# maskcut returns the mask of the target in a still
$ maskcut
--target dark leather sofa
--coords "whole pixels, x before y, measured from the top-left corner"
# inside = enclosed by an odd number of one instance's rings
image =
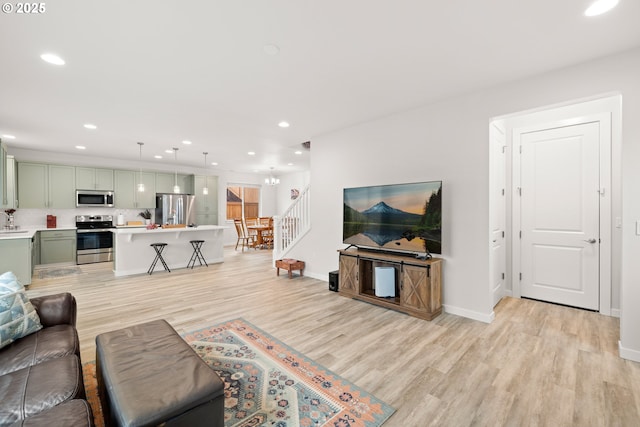
[[[77,306],[75,298],[69,292],[29,299],[38,313],[43,329],[19,339],[0,350],[0,426],[93,426],[93,419],[90,408],[85,399],[85,393],[80,356],[79,342],[76,327]]]

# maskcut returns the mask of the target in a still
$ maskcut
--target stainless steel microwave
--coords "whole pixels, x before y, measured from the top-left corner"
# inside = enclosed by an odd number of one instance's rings
[[[114,191],[88,190],[76,190],[76,207],[114,207]]]

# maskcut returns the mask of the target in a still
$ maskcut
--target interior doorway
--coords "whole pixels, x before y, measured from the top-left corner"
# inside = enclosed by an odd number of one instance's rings
[[[502,117],[491,122],[490,134],[496,126],[505,130],[504,186],[505,190],[504,209],[492,204],[490,231],[491,292],[496,302],[495,268],[504,262],[505,279],[503,295],[531,298],[599,311],[603,314],[619,313],[619,285],[614,287],[620,270],[619,260],[612,260],[612,249],[620,244],[620,230],[616,228],[621,210],[620,191],[620,96],[616,95]],[[505,219],[504,255],[495,250],[495,226],[503,214]],[[490,182],[492,195],[497,193],[500,180],[492,169]],[[497,155],[492,136],[490,154],[492,167],[498,164]]]

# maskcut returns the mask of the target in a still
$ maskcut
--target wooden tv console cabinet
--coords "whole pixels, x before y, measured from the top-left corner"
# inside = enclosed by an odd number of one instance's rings
[[[442,310],[441,285],[442,259],[434,258],[424,260],[406,256],[350,248],[343,250],[339,250],[339,294],[402,312],[422,319],[431,320],[440,314]],[[375,295],[375,267],[393,267],[395,271],[395,297],[380,297]]]

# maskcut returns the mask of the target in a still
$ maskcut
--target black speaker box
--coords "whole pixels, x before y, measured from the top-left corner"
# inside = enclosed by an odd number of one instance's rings
[[[333,272],[329,272],[329,290],[332,291],[336,292],[338,291],[339,283],[339,271],[331,271]]]

